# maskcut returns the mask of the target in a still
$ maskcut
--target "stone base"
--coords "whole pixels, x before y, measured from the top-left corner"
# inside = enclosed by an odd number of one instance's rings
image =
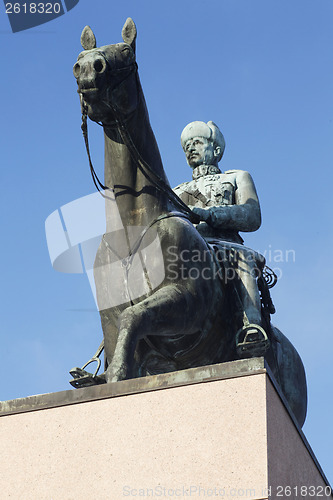
[[[92,387],[30,397],[1,403],[0,408],[0,483],[1,499],[52,500],[82,499],[87,500],[114,500],[142,498],[187,498],[296,499],[331,498],[327,482],[303,434],[284,405],[262,357]]]

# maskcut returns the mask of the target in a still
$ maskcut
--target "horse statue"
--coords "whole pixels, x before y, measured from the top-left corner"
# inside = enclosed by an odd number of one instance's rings
[[[84,50],[80,53],[73,69],[77,82],[83,116],[83,127],[92,175],[96,186],[105,198],[106,228],[96,255],[94,270],[97,298],[104,338],[105,360],[105,371],[102,376],[95,376],[96,383],[117,381],[239,359],[235,345],[235,327],[230,316],[230,298],[221,275],[221,266],[206,242],[195,228],[196,216],[172,191],[164,171],[159,151],[150,123],[135,56],[136,26],[130,17],[125,23],[122,32],[123,43],[98,47],[92,30],[87,26],[82,32],[81,41]],[[299,355],[288,339],[275,327],[269,324],[270,346],[265,357],[300,426],[304,424],[307,402],[306,383],[303,365]],[[103,126],[105,141],[105,168],[104,185],[100,182],[92,166],[85,126],[87,117]],[[197,255],[196,259],[174,259],[175,248],[178,255]]]

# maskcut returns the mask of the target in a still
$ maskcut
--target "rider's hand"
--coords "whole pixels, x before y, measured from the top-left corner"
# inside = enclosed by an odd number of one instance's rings
[[[199,215],[200,220],[206,222],[208,219],[210,215],[210,214],[208,209],[204,209],[196,207],[193,207],[192,210],[198,217]]]

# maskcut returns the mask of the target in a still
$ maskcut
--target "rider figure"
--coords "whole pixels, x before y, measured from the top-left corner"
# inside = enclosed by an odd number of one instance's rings
[[[185,153],[188,165],[193,169],[192,181],[181,184],[173,190],[200,218],[200,223],[196,227],[199,232],[212,247],[224,270],[224,278],[232,288],[235,320],[237,333],[236,338],[236,348],[239,355],[253,356],[263,354],[268,347],[268,341],[266,333],[262,327],[261,302],[257,282],[258,273],[262,271],[265,261],[260,254],[244,246],[239,231],[248,232],[255,231],[261,226],[261,211],[254,183],[249,173],[242,170],[229,170],[222,173],[217,164],[223,156],[225,145],[224,137],[218,127],[211,120],[207,123],[195,120],[186,126],[181,135],[181,144]]]

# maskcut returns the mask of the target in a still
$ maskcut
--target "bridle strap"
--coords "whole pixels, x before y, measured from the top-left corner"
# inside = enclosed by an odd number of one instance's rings
[[[105,105],[111,109],[115,117],[114,124],[118,130],[119,134],[124,143],[128,148],[134,162],[139,165],[142,172],[147,171],[157,179],[150,178],[155,187],[164,194],[166,194],[169,200],[175,204],[178,208],[186,213],[192,223],[198,224],[200,219],[180,198],[163,179],[151,167],[142,157],[135,145],[130,135],[126,126],[126,122],[122,120],[111,99],[110,102],[103,101]],[[94,184],[96,188],[105,199],[106,197],[101,191],[110,190],[114,192],[114,188],[111,188],[102,184],[97,175],[92,163],[90,152],[88,137],[87,114],[87,108],[83,101],[81,92],[80,95],[82,114],[82,123],[81,127],[83,134],[89,162],[90,170]],[[134,71],[137,72],[137,64],[136,61],[133,65],[111,71],[109,72],[119,72],[123,70],[127,70],[134,66]],[[111,93],[133,73],[131,71],[117,86],[112,88],[108,87],[107,91],[111,90]],[[109,64],[103,53],[98,52],[104,59],[109,69]],[[111,127],[111,124],[105,124],[105,127]],[[103,126],[103,124],[98,124]]]
[[[101,191],[102,190],[106,191],[111,189],[103,185],[99,179],[97,174],[93,166],[91,158],[88,137],[87,115],[87,111],[86,107],[82,101],[82,121],[81,128],[83,135],[87,152],[90,169],[91,174],[94,184],[96,188],[101,194],[101,195],[105,197]]]
[[[93,166],[90,151],[88,136],[87,111],[87,107],[84,103],[82,93],[78,90],[80,98],[82,117],[81,129],[83,134],[87,154],[89,163],[90,170],[93,181],[96,188],[104,198],[108,198],[101,192],[108,190],[114,192],[114,189],[109,187],[102,184]],[[108,69],[109,73],[119,73],[123,71],[127,71],[133,68],[136,73],[138,67],[136,61],[127,67],[111,70],[110,65],[103,52],[97,51],[100,56],[102,56]],[[130,72],[117,86],[112,89],[113,90],[121,84],[129,77],[132,72]],[[97,122],[98,125],[103,126],[103,124]],[[113,123],[117,126],[117,120]],[[107,126],[114,125],[111,124]]]
[[[168,196],[169,200],[175,204],[188,215],[193,223],[199,223],[198,217],[178,196],[170,187],[164,180],[161,176],[158,175],[142,157],[140,153],[136,147],[128,131],[125,123],[121,119],[117,118],[116,119],[118,122],[118,130],[123,141],[126,146],[127,146],[134,161],[136,163],[140,166],[142,171],[148,171],[151,175],[155,176],[156,180],[151,179],[155,187]],[[116,111],[113,109],[114,113]]]
[[[129,250],[127,257],[121,259],[115,250],[110,246],[105,237],[105,233],[102,237],[102,239],[107,249],[122,261],[122,266],[124,270],[125,285],[126,287],[128,296],[131,303],[133,306],[130,289],[128,283],[129,276],[129,272],[133,262],[134,257],[136,256],[139,249],[144,238],[148,232],[154,225],[162,220],[173,217],[185,218],[188,222],[189,219],[187,215],[181,212],[170,212],[163,214],[156,218],[145,227],[135,242],[133,246]]]

